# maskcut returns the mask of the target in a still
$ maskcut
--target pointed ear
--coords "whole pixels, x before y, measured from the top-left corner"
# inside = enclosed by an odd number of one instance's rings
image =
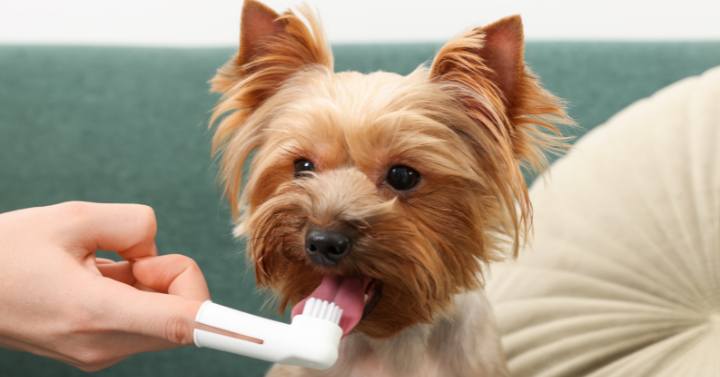
[[[501,141],[506,141],[516,159],[528,162],[535,168],[540,168],[545,161],[542,149],[556,150],[561,147],[561,142],[556,136],[559,132],[554,123],[565,124],[571,123],[564,112],[561,101],[541,87],[536,77],[525,64],[523,28],[520,16],[516,15],[505,18],[486,26],[473,29],[465,34],[446,43],[437,54],[433,62],[430,75],[432,80],[450,84],[463,93],[458,100],[465,106],[468,113],[484,127],[497,127],[491,132],[501,136]],[[501,124],[491,125],[481,119],[488,119],[487,114],[495,114]]]
[[[431,76],[437,80],[457,81],[460,76],[464,76],[465,84],[472,86],[483,83],[487,84],[492,83],[498,90],[506,107],[510,113],[517,97],[520,83],[523,79],[525,72],[523,53],[524,46],[522,22],[520,16],[515,15],[500,20],[484,27],[473,29],[464,35],[449,42],[439,51],[433,63]]]
[[[522,21],[519,15],[515,15],[500,20],[483,28],[485,36],[485,42],[479,53],[484,59],[488,68],[494,73],[493,80],[512,107],[518,91],[518,84],[522,79],[524,72],[524,41]]]
[[[286,24],[284,21],[279,19],[279,15],[274,11],[265,5],[257,1],[251,0],[246,0],[243,6],[240,25],[241,29],[240,37],[239,50],[236,58],[239,65],[249,62],[253,56],[258,55],[260,50],[261,41],[265,40],[271,36],[283,32]]]
[[[297,13],[289,10],[280,15],[258,1],[245,0],[241,18],[240,46],[236,55],[220,68],[211,82],[211,89],[224,95],[215,107],[210,120],[210,127],[215,126],[212,148],[214,155],[222,152],[221,167],[221,176],[225,184],[225,195],[230,201],[234,218],[239,214],[239,200],[244,164],[254,150],[264,142],[262,129],[266,123],[261,121],[251,122],[247,120],[294,75],[303,70],[313,68],[332,71],[333,59],[317,16],[308,6],[300,6]]]
[[[273,77],[256,77],[265,83],[259,85],[255,94],[260,95],[253,101],[257,105],[263,101],[292,74],[307,65],[317,64],[332,68],[332,57],[323,32],[313,11],[306,6],[299,8],[304,20],[293,12],[288,11],[280,15],[267,6],[255,0],[246,0],[242,8],[240,31],[240,42],[237,54],[222,67],[211,81],[211,91],[225,93],[242,80],[255,73],[261,76],[263,71],[267,73],[273,70]]]

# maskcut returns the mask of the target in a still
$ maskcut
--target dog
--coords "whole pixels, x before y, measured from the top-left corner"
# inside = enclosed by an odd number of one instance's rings
[[[215,128],[212,149],[219,156],[219,173],[233,214],[235,236],[247,238],[247,254],[255,270],[257,285],[274,292],[281,313],[291,304],[295,315],[309,296],[335,301],[344,311],[340,324],[344,333],[337,364],[325,371],[278,365],[271,367],[268,377],[309,376],[413,376],[506,376],[508,372],[492,311],[482,291],[484,270],[487,263],[516,253],[530,230],[532,210],[523,173],[524,168],[541,169],[546,165],[546,152],[559,150],[563,143],[558,126],[569,122],[561,101],[543,88],[523,60],[523,30],[520,16],[507,17],[487,26],[472,29],[442,45],[429,67],[422,65],[406,76],[385,72],[366,73],[333,71],[333,56],[315,12],[306,6],[279,14],[256,0],[246,0],[242,9],[239,51],[211,78],[211,90],[222,95],[209,122]]]

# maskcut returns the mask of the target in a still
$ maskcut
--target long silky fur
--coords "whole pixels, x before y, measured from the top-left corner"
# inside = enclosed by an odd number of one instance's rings
[[[522,29],[519,18],[507,18],[487,27],[474,29],[448,42],[437,54],[430,67],[421,66],[405,77],[389,73],[333,72],[333,59],[316,15],[306,7],[279,15],[252,0],[245,7],[270,19],[258,41],[243,36],[239,53],[217,72],[211,88],[223,94],[210,119],[215,128],[212,153],[220,154],[220,176],[236,222],[235,235],[248,237],[248,256],[255,269],[258,286],[270,288],[277,295],[281,311],[310,294],[326,274],[361,275],[383,283],[383,293],[378,305],[357,327],[356,332],[411,349],[418,348],[401,340],[419,336],[428,342],[444,334],[462,337],[462,321],[490,332],[493,324],[483,325],[462,315],[456,305],[487,305],[481,295],[483,265],[516,252],[531,228],[532,209],[522,172],[524,168],[542,169],[547,162],[545,152],[561,152],[564,142],[556,125],[571,123],[560,101],[542,88],[534,74],[524,64],[522,53]],[[312,265],[304,253],[304,235],[310,227],[341,229],[354,235],[353,251],[333,269]],[[409,192],[396,192],[384,181],[388,167],[397,164],[412,166],[422,174],[421,183]],[[294,177],[293,162],[300,158],[313,160],[317,171]],[[485,368],[469,356],[452,361],[459,367]],[[507,41],[510,47],[510,70],[503,66],[508,57],[494,50]],[[491,321],[488,307],[474,307],[486,320]],[[464,338],[468,353],[476,342]],[[249,171],[243,171],[252,154]]]

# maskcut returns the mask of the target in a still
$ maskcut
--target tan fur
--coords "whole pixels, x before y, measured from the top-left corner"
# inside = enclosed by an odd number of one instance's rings
[[[243,14],[250,13],[256,17],[273,20],[274,27],[261,28],[269,33],[257,35],[250,31],[260,26],[253,23],[242,23],[241,28],[241,36],[253,34],[257,40],[241,37],[241,44],[238,54],[222,67],[212,81],[212,90],[223,94],[222,99],[213,112],[210,123],[214,124],[219,118],[230,113],[217,127],[213,140],[213,151],[225,150],[222,159],[222,176],[226,185],[225,193],[231,204],[233,215],[237,215],[238,204],[237,195],[239,191],[243,165],[248,154],[260,144],[260,129],[264,126],[263,119],[258,119],[259,123],[253,124],[245,124],[249,115],[280,88],[284,82],[300,70],[309,68],[316,65],[332,70],[332,55],[324,37],[321,26],[311,12],[306,7],[307,24],[293,13],[287,12],[279,17],[267,7],[255,1],[246,1],[243,10]],[[253,18],[243,17],[249,21]]]
[[[470,367],[474,359],[435,360],[431,370],[464,369],[500,374],[504,364],[485,299],[458,300],[469,293],[482,296],[482,265],[500,257],[503,249],[517,250],[531,223],[531,207],[521,170],[523,163],[539,169],[545,162],[543,150],[558,151],[562,143],[554,124],[569,122],[558,100],[543,89],[522,60],[522,27],[519,17],[507,18],[484,28],[476,28],[444,45],[429,68],[420,67],[406,77],[390,73],[333,72],[331,54],[315,14],[306,8],[280,16],[256,1],[245,1],[240,50],[213,78],[213,89],[223,94],[210,123],[217,124],[212,150],[222,154],[220,174],[237,223],[236,234],[248,237],[248,254],[255,267],[258,286],[271,288],[278,296],[281,310],[307,296],[319,283],[324,274],[361,275],[383,283],[383,291],[378,306],[363,319],[346,343],[363,336],[374,355],[385,341],[403,349],[418,358],[432,354],[452,359],[449,354],[433,351],[433,344],[446,344],[448,336],[464,337],[467,331],[481,333],[488,343],[478,347],[495,356],[484,364]],[[349,257],[332,269],[311,264],[303,251],[306,230],[313,226],[350,231],[356,240]],[[421,174],[421,184],[407,192],[397,192],[384,181],[389,167],[399,164],[411,166]],[[315,172],[302,178],[294,177],[293,163],[301,157],[315,162]],[[469,321],[463,312],[481,310],[486,321]],[[255,153],[246,177],[243,169],[251,153]],[[346,355],[343,362],[352,370],[354,358]],[[401,341],[408,336],[423,347]],[[452,335],[441,329],[450,325]]]

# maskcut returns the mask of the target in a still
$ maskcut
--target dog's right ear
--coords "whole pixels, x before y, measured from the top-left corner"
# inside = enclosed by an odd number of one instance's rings
[[[287,23],[283,20],[279,19],[280,16],[274,11],[265,5],[256,1],[250,0],[245,2],[242,10],[240,27],[241,27],[239,50],[235,59],[237,64],[241,66],[251,61],[253,56],[260,55],[261,49],[262,41],[279,34],[283,32]]]
[[[267,6],[255,0],[245,0],[241,16],[239,49],[236,55],[225,64],[211,81],[211,91],[226,94],[238,85],[247,88],[241,101],[250,108],[256,107],[271,95],[294,73],[308,65],[318,64],[332,69],[332,55],[316,15],[306,6],[300,6],[300,13],[304,20],[293,12],[289,11],[279,15]]]
[[[264,143],[262,129],[266,122],[248,120],[267,99],[274,95],[289,78],[300,71],[317,65],[332,71],[332,56],[316,14],[307,6],[299,6],[299,14],[291,11],[279,15],[267,6],[255,0],[245,0],[242,12],[239,51],[217,73],[211,81],[212,90],[223,95],[213,112],[210,121],[211,126],[216,125],[212,143],[213,154],[223,153],[220,163],[220,176],[224,183],[226,196],[230,201],[233,217],[237,218],[241,205],[239,201],[244,165],[252,151]]]

